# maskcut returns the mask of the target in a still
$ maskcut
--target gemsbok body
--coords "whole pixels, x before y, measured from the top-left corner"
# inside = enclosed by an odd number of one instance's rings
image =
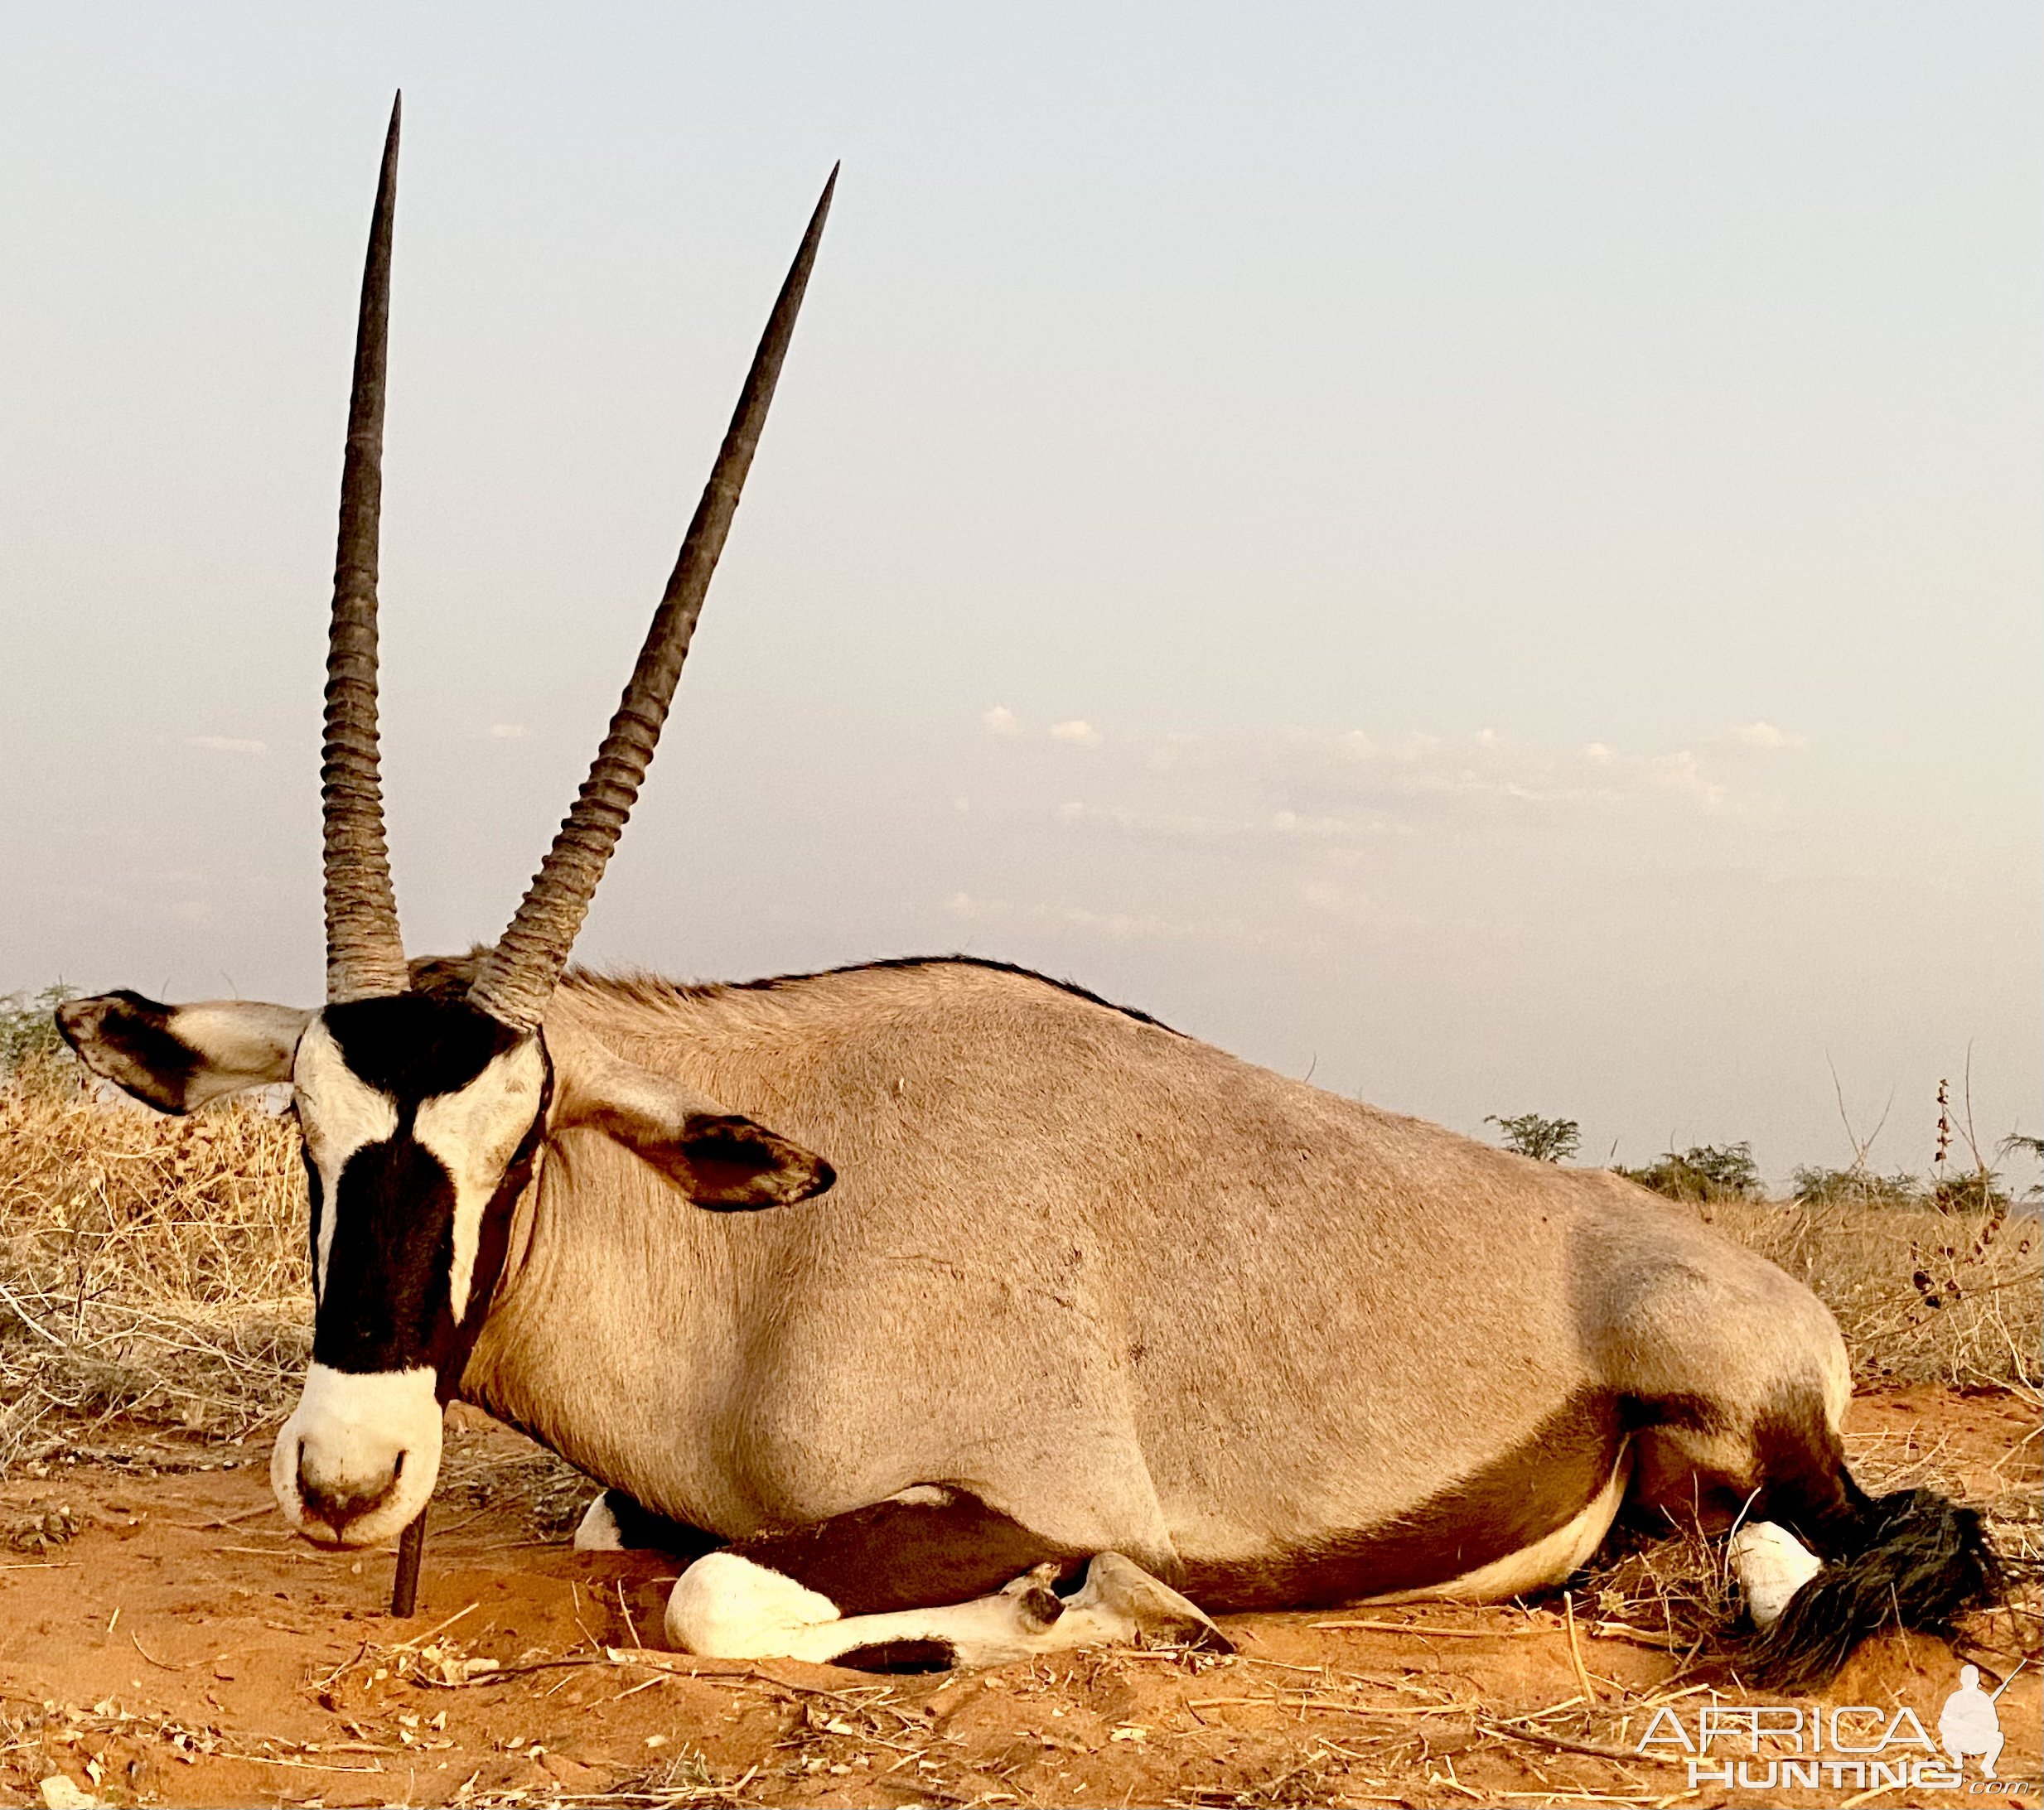
[[[1998,1570],[1974,1513],[1924,1490],[1869,1499],[1842,1460],[1849,1364],[1832,1315],[1785,1273],[1615,1175],[1534,1163],[1259,1069],[1082,990],[996,963],[935,957],[718,987],[569,970],[573,939],[645,774],[779,375],[831,198],[827,186],[784,286],[639,662],[583,789],[508,930],[471,956],[407,961],[385,858],[376,736],[376,577],[385,337],[397,145],[394,112],[370,234],[343,479],[323,765],[328,994],[320,1010],[228,1002],[172,1007],[121,992],[64,1006],[63,1031],[93,1070],[168,1113],[244,1088],[288,1083],[305,1148],[317,1318],[310,1368],[272,1465],[283,1513],[311,1538],[359,1547],[423,1528],[447,1403],[458,1395],[529,1432],[604,1484],[579,1542],[662,1543],[690,1559],[666,1614],[674,1643],[712,1656],[786,1655],[885,1669],[985,1662],[1111,1639],[1224,1643],[1211,1613],[1427,1595],[1489,1600],[1556,1585],[1592,1557],[1622,1508],[1727,1528],[1756,1625],[1748,1676],[1819,1682],[1884,1621],[1936,1630],[1997,1594]]]

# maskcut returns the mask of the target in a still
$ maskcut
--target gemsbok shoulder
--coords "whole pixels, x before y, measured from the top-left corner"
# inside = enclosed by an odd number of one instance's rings
[[[1754,1624],[1745,1674],[1785,1686],[1823,1681],[1882,1623],[1936,1630],[1998,1594],[1998,1569],[1974,1512],[1923,1489],[1870,1498],[1843,1462],[1848,1359],[1833,1316],[1806,1288],[1673,1206],[1607,1172],[1539,1164],[1266,1071],[1072,986],[993,962],[941,956],[708,987],[569,969],[570,947],[649,767],[776,384],[832,198],[827,184],[779,296],[635,668],[579,796],[502,938],[471,957],[407,960],[385,854],[377,736],[377,577],[387,316],[399,127],[394,109],[373,212],[342,477],[321,766],[327,1000],[317,1010],[234,1001],[168,1006],[123,991],[64,1005],[62,1030],[91,1070],[167,1113],[244,1089],[288,1084],[308,1175],[316,1330],[301,1398],[276,1439],[272,1478],[282,1513],[308,1537],[356,1547],[422,1528],[454,1397],[526,1430],[603,1484],[577,1540],[664,1544],[692,1560],[670,1595],[665,1629],[678,1648],[710,1656],[784,1655],[882,1670],[991,1662],[1107,1640],[1225,1643],[1210,1614],[1428,1595],[1492,1600],[1560,1583],[1592,1556],[1622,1508],[1725,1530]]]

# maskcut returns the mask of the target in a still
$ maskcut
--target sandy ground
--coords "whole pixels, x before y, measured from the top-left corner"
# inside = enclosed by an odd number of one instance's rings
[[[1597,1584],[1573,1600],[1573,1643],[1560,1599],[1484,1610],[1425,1607],[1230,1618],[1235,1657],[1109,1652],[950,1677],[882,1678],[785,1662],[736,1667],[653,1653],[672,1566],[651,1555],[583,1556],[537,1539],[518,1499],[438,1512],[418,1617],[402,1624],[384,1616],[392,1555],[326,1555],[286,1535],[269,1501],[266,1449],[154,1442],[106,1450],[0,1493],[0,1803],[75,1803],[53,1774],[99,1802],[181,1805],[524,1803],[871,1805],[2038,1803],[2040,1701],[2037,1589],[1966,1630],[1990,1683],[2028,1660],[1998,1706],[2008,1740],[2000,1790],[1866,1789],[1849,1771],[1813,1790],[1760,1783],[1790,1742],[1720,1739],[1713,1763],[1745,1760],[1753,1787],[1690,1786],[1679,1747],[1636,1751],[1658,1708],[1671,1708],[1693,1738],[1701,1707],[1749,1703],[1720,1651],[1696,1653],[1645,1595]],[[1931,1477],[2036,1531],[2040,1441],[2036,1407],[2013,1396],[1916,1389],[1863,1400],[1852,1423],[1855,1465],[1908,1482]],[[1942,1643],[1915,1636],[1870,1643],[1824,1701],[1912,1711],[1932,1732],[1959,1661]],[[499,1428],[463,1432],[471,1455],[513,1470],[529,1447]]]

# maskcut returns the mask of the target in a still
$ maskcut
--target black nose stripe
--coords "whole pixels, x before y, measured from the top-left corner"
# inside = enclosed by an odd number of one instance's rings
[[[455,1187],[447,1167],[403,1128],[394,1138],[361,1146],[347,1159],[338,1180],[326,1280],[316,1320],[313,1359],[334,1368],[355,1373],[406,1369],[427,1363],[438,1321],[448,1313],[447,1291],[452,1266]]]

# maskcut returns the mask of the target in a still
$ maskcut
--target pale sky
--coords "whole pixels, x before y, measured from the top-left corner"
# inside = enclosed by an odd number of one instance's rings
[[[1484,1115],[1534,1110],[1581,1120],[1587,1160],[1749,1138],[1766,1172],[1848,1157],[1832,1078],[1882,1166],[1928,1166],[1936,1082],[1968,1063],[1982,1142],[2044,1122],[2044,614],[2039,611],[2040,14],[2030,4],[1389,5],[7,7],[0,108],[0,985],[317,999],[319,690],[355,288],[384,116],[404,89],[383,563],[385,769],[400,903],[414,953],[495,937],[571,797],[635,653],[779,278],[831,162],[845,171],[795,345],[652,780],[581,942],[584,959],[725,978],[959,949],[1042,968],[1295,1076],[1485,1136]]]

